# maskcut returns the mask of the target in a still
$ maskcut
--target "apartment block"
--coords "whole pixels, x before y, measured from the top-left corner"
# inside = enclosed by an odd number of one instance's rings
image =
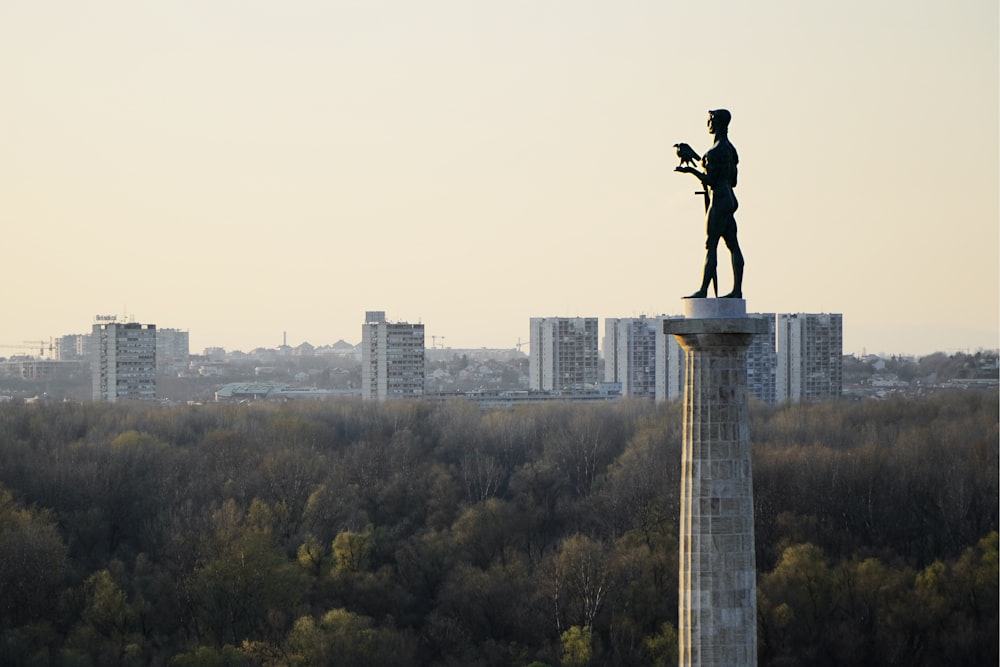
[[[366,320],[362,327],[362,398],[384,401],[385,399],[416,398],[424,395],[425,363],[425,337],[423,324],[395,323],[387,322],[384,311],[366,311]]]
[[[777,401],[776,382],[777,366],[776,343],[776,315],[772,313],[749,313],[748,317],[768,321],[767,333],[754,336],[746,352],[747,366],[747,383],[749,392],[762,402],[772,404]]]
[[[657,372],[655,398],[657,402],[669,400],[682,400],[685,381],[685,354],[673,334],[663,334],[665,320],[682,319],[682,316],[664,316],[658,318],[657,329],[658,335],[656,339],[656,366]]]
[[[155,400],[156,394],[156,326],[151,324],[109,322],[93,324],[91,337],[92,353],[91,361],[93,396],[94,400],[113,402],[124,400]]]
[[[674,337],[663,333],[663,321],[669,316],[645,317],[635,318],[609,318],[605,319],[604,359],[605,381],[620,383],[624,397],[641,397],[657,400],[680,398],[682,390],[683,364],[683,354]]]
[[[62,361],[76,361],[88,358],[88,347],[90,343],[90,334],[72,334],[61,336],[55,339],[55,359]]]
[[[842,391],[842,314],[821,314],[796,313],[777,315],[776,322],[776,400],[796,402],[822,399],[840,396]]]
[[[167,328],[162,328],[157,330],[157,366],[161,373],[173,373],[187,368],[190,356],[189,343],[189,331]]]
[[[599,381],[598,319],[594,317],[575,318],[557,317],[537,317],[530,320],[529,386],[531,390],[550,391],[579,390],[597,385]]]

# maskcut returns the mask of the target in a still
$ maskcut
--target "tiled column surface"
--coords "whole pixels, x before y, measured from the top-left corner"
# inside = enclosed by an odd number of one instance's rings
[[[685,351],[686,372],[681,489],[679,600],[679,631],[680,665],[733,667],[757,664],[753,496],[747,404],[746,351],[753,335],[767,324],[760,320],[738,317],[732,318],[669,320],[664,322],[665,332],[674,334]]]

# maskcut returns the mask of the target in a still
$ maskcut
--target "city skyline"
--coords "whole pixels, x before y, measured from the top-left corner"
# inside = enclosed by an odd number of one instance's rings
[[[280,344],[359,342],[366,309],[385,309],[396,320],[425,324],[427,337],[453,348],[511,348],[527,341],[530,317],[632,317],[681,312],[680,297],[696,289],[705,244],[701,205],[690,177],[675,173],[674,142],[707,149],[706,111],[722,106],[732,110],[731,139],[741,154],[738,222],[747,264],[744,291],[749,312],[836,312],[844,315],[844,353],[924,354],[998,348],[998,264],[998,46],[996,2],[845,2],[805,6],[788,0],[702,5],[640,1],[625,8],[595,1],[536,3],[382,2],[204,3],[14,2],[0,8],[0,81],[4,82],[0,160],[0,224],[6,248],[0,345],[86,332],[98,312],[189,330],[192,351],[212,346],[246,350]],[[728,254],[722,251],[720,292],[729,289]]]

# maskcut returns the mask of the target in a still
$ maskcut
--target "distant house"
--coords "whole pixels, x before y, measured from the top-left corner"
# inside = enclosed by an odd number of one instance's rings
[[[293,356],[306,357],[314,356],[315,350],[314,346],[307,342],[303,342],[303,343],[293,348],[292,353]]]

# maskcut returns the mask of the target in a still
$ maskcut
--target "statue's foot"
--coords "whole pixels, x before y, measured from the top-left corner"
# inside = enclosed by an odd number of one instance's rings
[[[735,291],[735,290],[720,298],[735,299],[743,299],[741,291]]]
[[[681,298],[688,299],[692,299],[697,298],[699,299],[707,297],[707,290],[703,289],[696,292],[690,295]]]

